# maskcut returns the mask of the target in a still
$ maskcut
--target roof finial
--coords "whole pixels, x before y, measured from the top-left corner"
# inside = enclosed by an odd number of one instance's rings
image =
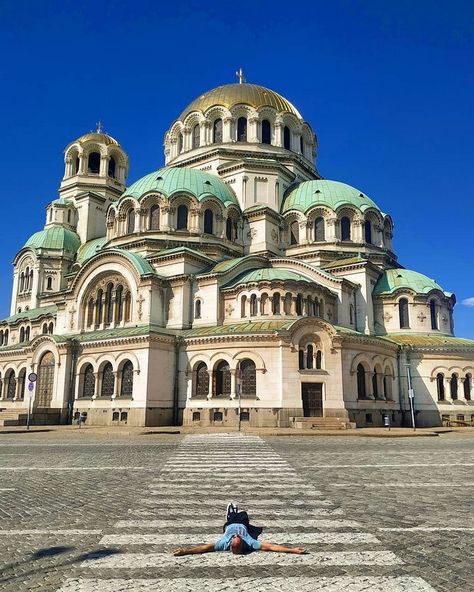
[[[99,120],[96,125],[97,125],[97,128],[96,133],[102,133],[103,131],[103,125],[101,121]]]
[[[237,76],[239,80],[239,84],[241,84],[246,81],[243,71],[242,67],[240,67],[238,71],[236,71],[235,75]]]

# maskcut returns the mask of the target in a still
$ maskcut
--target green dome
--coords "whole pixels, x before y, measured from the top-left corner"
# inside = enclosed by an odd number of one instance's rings
[[[292,210],[296,210],[304,213],[313,207],[318,205],[327,206],[334,210],[344,205],[350,205],[354,206],[363,212],[371,207],[380,210],[375,203],[368,197],[355,188],[341,182],[326,180],[313,180],[302,182],[289,189],[283,200],[281,208],[281,213],[283,214]]]
[[[376,296],[384,294],[390,294],[400,289],[409,289],[418,294],[426,294],[433,290],[438,290],[448,295],[450,294],[444,292],[442,288],[433,280],[422,274],[415,271],[404,269],[386,269],[379,279],[373,290],[373,295]]]
[[[299,282],[303,281],[308,283],[312,283],[312,280],[305,276],[297,272],[291,270],[279,268],[265,268],[261,269],[258,269],[245,272],[230,282],[224,287],[229,288],[234,287],[238,285],[258,282],[263,281],[269,282],[274,281],[290,281]]]
[[[82,265],[84,263],[89,259],[100,251],[107,241],[107,237],[99,237],[91,240],[81,245],[77,253],[76,262]]]
[[[230,187],[216,176],[205,172],[189,168],[165,167],[138,180],[127,189],[121,198],[121,202],[126,196],[132,196],[140,201],[148,193],[154,191],[158,192],[169,198],[176,193],[181,192],[185,192],[190,193],[200,201],[210,196],[217,198],[225,206],[233,204],[238,205],[237,199]]]
[[[57,250],[64,251],[71,253],[77,253],[81,243],[79,236],[74,232],[58,225],[52,225],[32,235],[25,244],[24,248]]]

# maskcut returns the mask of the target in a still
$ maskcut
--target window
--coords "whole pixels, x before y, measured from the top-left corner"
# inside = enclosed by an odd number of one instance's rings
[[[20,330],[20,335],[19,339],[20,343],[23,343],[25,340],[25,332],[24,327],[21,327]]]
[[[302,136],[300,136],[300,150],[301,154],[305,155],[304,154],[304,140]]]
[[[231,241],[232,240],[234,239],[233,234],[233,229],[232,218],[230,218],[228,217],[226,221],[226,238]]]
[[[223,137],[222,133],[223,127],[222,119],[219,118],[214,121],[213,126],[213,143],[222,143]]]
[[[302,349],[300,349],[298,353],[298,366],[300,370],[305,369],[305,351]]]
[[[290,245],[295,245],[299,243],[299,225],[298,221],[293,221],[290,226]]]
[[[134,232],[135,228],[135,211],[132,209],[130,209],[127,214],[127,234],[131,234]]]
[[[112,421],[119,421],[120,414],[118,413],[120,412],[115,411],[114,413],[113,411],[112,417]]]
[[[379,398],[378,383],[378,375],[376,370],[374,370],[374,372],[372,376],[372,387],[374,398]]]
[[[192,136],[192,145],[193,149],[195,148],[199,148],[200,144],[200,126],[201,125],[197,124],[193,127]]]
[[[27,343],[30,339],[30,327],[28,327],[30,326],[26,327],[25,332],[25,340]]]
[[[4,334],[3,330],[1,330],[0,333],[0,346],[3,346]]]
[[[366,393],[366,375],[365,370],[362,364],[357,365],[357,382],[358,398],[363,399],[367,398]]]
[[[364,226],[365,238],[365,242],[371,244],[372,244],[372,225],[370,221],[371,220],[365,220]]]
[[[466,374],[463,385],[464,397],[466,401],[470,401],[471,400],[471,396],[472,378],[471,374]]]
[[[127,360],[123,365],[121,373],[121,388],[120,395],[121,397],[132,398],[133,392],[133,363]]]
[[[224,421],[223,420],[223,413],[218,411],[215,411],[213,414],[213,421],[220,422]]]
[[[53,322],[50,322],[48,328],[48,332],[49,334],[53,334],[53,331],[54,327]]]
[[[14,370],[11,370],[7,373],[6,378],[7,385],[6,390],[6,398],[8,399],[12,399],[15,397],[16,393],[16,389],[17,383]]]
[[[213,213],[211,209],[206,209],[204,213],[204,233],[209,234],[213,234],[213,225],[214,217]]]
[[[106,310],[106,315],[105,322],[108,326],[109,325],[113,322],[113,299],[112,297],[113,285],[114,284],[110,283],[107,285],[106,294],[106,300],[105,304]]]
[[[351,325],[355,324],[354,323],[354,306],[351,304],[350,303],[349,310],[349,320]]]
[[[246,316],[246,310],[247,296],[243,295],[241,299],[241,318],[247,317]]]
[[[318,350],[316,354],[316,369],[322,369],[322,351],[320,350]]]
[[[392,375],[389,370],[386,370],[384,375],[383,378],[383,395],[387,400],[391,400],[392,398]]]
[[[436,377],[437,393],[438,401],[444,401],[445,399],[444,375],[442,373],[438,373]]]
[[[457,375],[453,373],[450,380],[450,391],[451,399],[453,400],[457,400],[458,398],[458,379]]]
[[[214,395],[227,395],[227,396],[231,394],[231,377],[229,364],[224,361],[220,361],[216,367],[214,373]]]
[[[437,313],[436,301],[435,300],[431,300],[429,304],[430,308],[431,329],[433,330],[437,330],[438,328]]]
[[[342,217],[340,222],[341,234],[341,241],[350,241],[351,239],[351,222],[349,218],[347,217]]]
[[[183,137],[182,133],[179,133],[178,135],[177,142],[178,154],[180,154],[182,152],[183,148]]]
[[[7,346],[8,344],[9,335],[9,331],[7,328],[4,332],[4,336],[3,345]]]
[[[275,316],[280,314],[280,310],[281,304],[280,294],[278,292],[273,294],[272,305],[272,312]]]
[[[78,156],[77,156],[75,160],[75,167],[73,173],[74,174],[78,174],[80,171],[80,160]]]
[[[258,311],[257,310],[257,296],[254,294],[252,294],[250,298],[250,316],[256,316]]]
[[[237,123],[237,141],[240,142],[246,142],[247,140],[247,119],[244,117],[239,117]]]
[[[372,413],[366,413],[366,423],[368,423],[372,424],[373,420]]]
[[[112,178],[115,178],[116,176],[116,162],[114,158],[112,157],[110,157],[108,165],[108,176]]]
[[[158,205],[154,205],[150,208],[149,221],[149,230],[159,230],[160,218],[160,209]]]
[[[209,376],[207,366],[204,362],[199,362],[195,369],[195,396],[198,397],[205,398],[209,393]]]
[[[250,359],[246,359],[241,361],[239,367],[240,367],[241,389],[241,396],[256,396],[256,367],[254,362]]]
[[[401,298],[398,303],[399,307],[399,322],[400,328],[409,328],[409,319],[408,300],[405,298]]]
[[[48,290],[52,290],[52,286],[53,278],[51,277],[47,277],[46,282],[46,289]]]
[[[87,398],[92,398],[95,393],[95,380],[94,371],[92,365],[88,364],[85,368],[83,374],[83,382],[82,397]]]
[[[124,316],[124,320],[128,323],[131,319],[131,293],[127,292],[125,296],[124,303],[125,312]]]
[[[88,172],[94,174],[99,174],[100,170],[100,159],[101,161],[100,153],[96,152],[93,152],[89,154],[88,161]]]
[[[262,143],[265,144],[271,144],[271,125],[269,121],[265,119],[265,120],[262,121]]]
[[[87,325],[88,327],[92,326],[93,322],[94,308],[94,300],[91,298],[88,303],[87,312]],[[47,327],[45,331],[45,329],[46,325],[43,325],[43,333],[47,333]]]
[[[284,126],[283,140],[283,144],[285,149],[290,150],[291,148],[291,137],[290,130],[288,126]]]
[[[19,374],[18,381],[18,396],[17,394],[18,399],[23,400],[24,398],[25,391],[26,375],[26,369],[22,369]]]
[[[67,220],[69,224],[71,221],[71,211],[69,208],[67,211]]]
[[[325,241],[325,225],[324,220],[322,217],[318,217],[315,219],[314,226],[314,238],[315,242],[320,242]]]
[[[314,349],[312,344],[308,344],[307,346],[306,359],[306,368],[308,369],[312,369],[314,365]]]
[[[192,421],[200,421],[201,417],[201,416],[200,412],[193,412],[192,417]]]
[[[97,294],[96,307],[96,326],[102,324],[103,318],[103,290],[99,289]]]
[[[123,287],[124,286],[120,285],[116,288],[116,293],[115,297],[116,301],[116,322],[119,323],[123,320]]]
[[[250,415],[249,411],[241,411],[240,416],[240,417],[241,422],[248,422],[250,419]]]
[[[200,319],[201,317],[201,305],[202,307],[201,299],[200,301],[199,299],[195,301],[195,311],[194,318],[196,319]]]
[[[303,300],[301,294],[298,294],[296,298],[295,303],[296,314],[298,315],[302,315],[302,304]]]
[[[106,363],[102,371],[101,397],[110,397],[114,394],[115,380],[112,365],[111,363]]]
[[[182,204],[178,206],[177,213],[177,230],[187,230],[188,226],[188,209],[186,205]]]

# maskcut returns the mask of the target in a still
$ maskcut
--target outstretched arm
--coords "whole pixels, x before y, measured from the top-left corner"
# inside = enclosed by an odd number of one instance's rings
[[[276,544],[261,541],[261,545],[260,550],[264,551],[268,551],[286,553],[303,554],[307,553],[306,549],[302,547],[295,547],[291,548]]]
[[[206,544],[197,546],[185,548],[186,547],[181,547],[174,550],[172,552],[174,556],[180,556],[192,554],[200,554],[214,551],[214,544]]]

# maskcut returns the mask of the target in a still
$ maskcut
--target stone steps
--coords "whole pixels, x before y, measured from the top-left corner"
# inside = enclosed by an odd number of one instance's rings
[[[331,430],[344,430],[356,428],[356,424],[348,421],[342,418],[334,417],[321,417],[318,416],[314,417],[290,417],[290,427],[297,429]]]
[[[27,411],[23,410],[16,411],[0,411],[0,426],[6,427],[7,426],[17,426],[26,425],[27,419]]]

